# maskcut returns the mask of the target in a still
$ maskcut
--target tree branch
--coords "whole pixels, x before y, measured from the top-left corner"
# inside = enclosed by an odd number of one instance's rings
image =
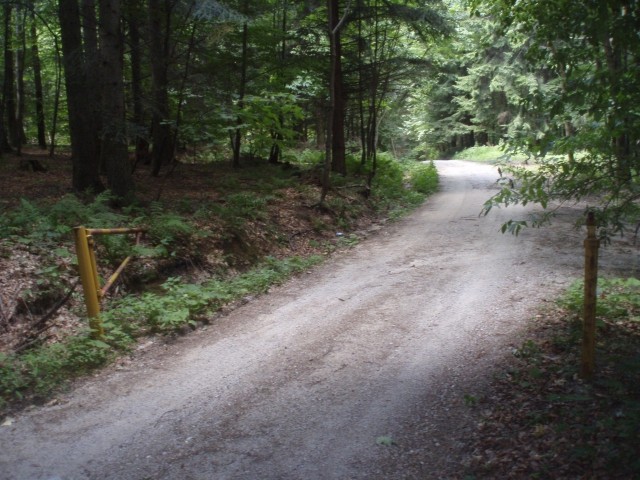
[[[71,287],[65,296],[58,301],[48,312],[39,319],[31,324],[30,327],[31,333],[17,345],[18,346],[14,349],[15,353],[19,353],[25,350],[37,342],[39,336],[45,331],[49,329],[51,325],[47,325],[48,321],[53,318],[60,308],[69,301],[73,293],[79,284],[79,280],[77,280]]]

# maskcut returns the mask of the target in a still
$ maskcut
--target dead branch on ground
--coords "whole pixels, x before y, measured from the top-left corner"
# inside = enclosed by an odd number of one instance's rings
[[[39,341],[40,336],[53,325],[49,322],[64,305],[70,300],[73,293],[79,284],[79,280],[76,280],[64,297],[61,298],[49,311],[36,321],[30,324],[29,329],[30,333],[18,344],[14,350],[17,354],[29,348]]]

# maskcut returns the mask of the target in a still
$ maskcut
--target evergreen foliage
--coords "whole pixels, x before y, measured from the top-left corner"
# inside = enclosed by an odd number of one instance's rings
[[[603,237],[620,232],[638,223],[638,184],[640,124],[636,109],[639,99],[638,61],[640,57],[640,41],[635,33],[640,23],[640,14],[635,1],[579,2],[571,0],[510,3],[498,0],[482,4],[474,2],[474,7],[496,18],[500,32],[510,39],[525,38],[527,49],[522,53],[529,65],[542,73],[542,85],[523,98],[523,104],[538,117],[535,122],[523,123],[509,135],[510,148],[540,160],[538,169],[512,168],[511,173],[520,180],[514,187],[508,185],[486,205],[486,211],[499,204],[536,202],[547,208],[553,201],[574,200],[587,200],[589,210],[595,210]],[[532,219],[533,224],[544,222],[548,214]]]

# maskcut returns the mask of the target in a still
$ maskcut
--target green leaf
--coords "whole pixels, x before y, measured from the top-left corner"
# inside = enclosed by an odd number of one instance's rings
[[[376,440],[376,444],[384,446],[388,446],[397,445],[393,438],[389,436],[378,436]]]
[[[95,339],[93,339],[89,341],[89,345],[90,344],[100,349],[109,349],[111,348],[110,345],[102,341]]]
[[[72,254],[69,249],[65,248],[57,248],[53,250],[53,254],[60,257],[64,258],[68,258],[72,256]]]

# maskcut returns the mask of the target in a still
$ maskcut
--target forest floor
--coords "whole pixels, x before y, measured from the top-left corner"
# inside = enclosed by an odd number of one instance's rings
[[[523,231],[518,238],[499,234],[499,227],[506,219],[527,213],[523,208],[509,208],[478,217],[482,204],[495,190],[496,168],[465,162],[437,162],[442,189],[414,213],[395,223],[372,223],[373,216],[363,216],[351,248],[336,252],[321,265],[257,298],[252,298],[190,334],[169,339],[150,338],[134,352],[47,403],[4,418],[0,431],[0,478],[225,479],[633,478],[639,468],[624,461],[638,456],[638,404],[626,402],[629,385],[638,385],[637,370],[627,369],[628,379],[606,369],[607,379],[620,379],[620,384],[587,384],[578,379],[576,351],[571,313],[554,301],[582,273],[582,232],[573,228],[581,209],[563,208],[550,228]],[[627,238],[618,239],[601,251],[602,274],[625,276],[637,274],[638,248]],[[276,243],[277,249],[295,246],[310,254],[324,241],[335,242],[337,231],[319,233],[292,213],[284,223],[292,226],[287,242]],[[198,185],[186,185],[176,197],[206,194]],[[63,194],[67,179],[36,187]],[[622,350],[621,334],[611,325],[606,334]],[[301,203],[289,199],[279,210],[293,212]],[[633,327],[621,333],[625,339],[638,335]],[[164,194],[182,182],[168,182]],[[158,193],[157,186],[149,187],[150,198]]]
[[[227,163],[218,162],[211,164],[181,163],[165,168],[159,177],[151,177],[148,166],[138,165],[134,173],[138,209],[176,212],[186,218],[197,217],[201,206],[229,205],[234,199],[238,200],[235,211],[230,205],[227,218],[212,214],[195,220],[198,230],[187,235],[167,259],[134,261],[123,273],[116,287],[116,296],[139,290],[150,282],[157,287],[169,276],[182,276],[195,280],[212,275],[234,275],[250,268],[266,256],[281,258],[296,256],[325,255],[366,237],[372,224],[385,221],[354,188],[343,190],[328,201],[328,209],[320,210],[315,207],[319,199],[319,174],[317,170],[301,170],[288,164],[268,165],[265,161],[244,159],[242,169],[234,169]],[[48,313],[59,296],[71,286],[76,276],[73,240],[71,234],[57,246],[62,247],[55,262],[43,262],[43,253],[51,257],[51,252],[43,252],[39,244],[40,239],[21,238],[18,242],[0,243],[0,353],[8,353],[24,345],[24,339],[30,335],[30,326]],[[50,158],[37,149],[28,149],[19,157],[7,155],[0,162],[0,212],[15,210],[24,198],[33,205],[52,205],[71,194],[71,165],[68,154],[62,153]],[[46,326],[45,341],[51,343],[81,328],[84,306],[77,287],[76,292]],[[106,279],[123,258],[108,259],[104,250],[98,252],[98,267]],[[49,295],[42,286],[45,282],[58,284]],[[32,171],[30,162],[35,162],[47,171]],[[71,210],[58,212],[58,216],[75,215],[71,204]],[[29,208],[25,208],[25,222],[31,222]],[[291,176],[299,186],[291,187]],[[108,223],[105,227],[121,226]]]

